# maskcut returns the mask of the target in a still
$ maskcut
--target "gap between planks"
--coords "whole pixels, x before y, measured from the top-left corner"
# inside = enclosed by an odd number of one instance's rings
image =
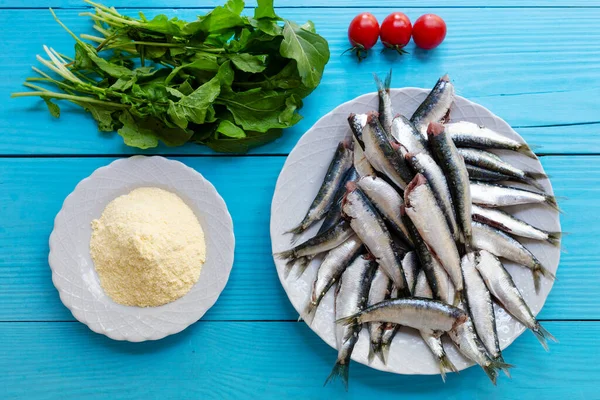
[[[176,153],[141,153],[137,154],[0,154],[0,159],[49,159],[94,158],[126,158],[139,155],[148,157],[157,156],[175,158],[196,158],[203,157],[208,158],[213,157],[217,158],[232,157],[287,157],[290,153],[279,153],[235,154],[198,154]],[[551,153],[536,152],[537,157],[581,156],[600,156],[600,153]]]

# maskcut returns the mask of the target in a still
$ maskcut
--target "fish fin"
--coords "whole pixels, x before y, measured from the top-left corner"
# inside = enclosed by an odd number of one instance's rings
[[[543,327],[537,320],[533,330],[532,331],[535,335],[538,340],[542,345],[546,351],[549,351],[547,340],[550,340],[558,344],[558,340]]]
[[[299,235],[305,231],[306,229],[306,227],[304,227],[304,221],[297,226],[289,230],[284,232],[284,234],[288,234]]]
[[[532,179],[545,179],[550,178],[550,176],[542,172],[526,171],[525,172],[525,176]]]
[[[481,365],[482,368],[488,377],[492,382],[495,386],[497,380],[498,372],[497,368],[494,363],[495,362],[492,362],[488,365]]]
[[[330,374],[326,380],[324,386],[330,382],[335,380],[339,377],[341,379],[346,391],[348,391],[348,382],[349,368],[349,364],[343,364],[338,360],[334,366]]]
[[[312,323],[314,319],[318,305],[313,303],[309,298],[309,301],[305,308],[304,313],[304,321],[310,326]],[[299,322],[302,318],[302,314],[299,318]]]
[[[391,86],[392,74],[392,70],[391,68],[389,72],[386,76],[385,80],[381,82],[381,80],[377,74],[373,73],[374,78],[376,82],[377,88],[379,92],[385,91],[389,92]]]
[[[305,256],[298,259],[298,266],[297,271],[295,277],[297,279],[301,277],[305,271],[312,260],[313,257],[309,256]]]
[[[556,247],[559,247],[560,245],[560,241],[562,236],[562,232],[548,232],[548,238],[546,241]]]
[[[389,343],[382,343],[378,355],[380,359],[384,365],[387,365],[388,358],[390,349],[392,342],[391,340]]]
[[[516,151],[525,155],[531,158],[536,159],[538,158],[536,156],[535,153],[531,150],[539,147],[535,146],[529,146],[526,144],[522,144]]]
[[[453,306],[457,306],[459,304],[463,301],[464,301],[464,295],[463,291],[460,291],[456,290],[455,293],[453,301]]]
[[[380,354],[381,350],[381,342],[374,342],[370,341],[369,351],[368,355],[368,359],[369,363],[372,363],[376,355],[383,361]]]
[[[510,368],[514,368],[514,365],[509,364],[504,361],[502,354],[501,353],[498,357],[493,360],[494,364],[497,368],[501,369],[508,378],[512,378],[509,370]]]
[[[440,371],[440,372],[443,382],[447,381],[446,380],[446,372],[449,371],[457,373],[459,372],[456,367],[445,353],[439,358],[438,362]]]
[[[536,293],[540,293],[539,292],[541,281],[541,276],[544,276],[549,278],[553,280],[557,280],[556,279],[555,275],[540,264],[538,263],[534,269],[532,271],[533,275],[534,285]]]
[[[293,258],[294,254],[294,250],[292,249],[290,250],[289,250],[277,253],[274,253],[274,256],[280,259],[291,259]],[[290,260],[292,261],[294,260]]]
[[[563,212],[559,207],[557,202],[557,198],[555,196],[551,196],[547,195],[546,198],[545,202],[555,210],[562,214]]]
[[[336,324],[349,325],[353,323],[358,322],[360,323],[359,319],[361,314],[361,312],[354,314],[346,317],[340,318],[335,321]]]
[[[284,268],[284,279],[287,279],[293,268],[295,264],[296,260],[295,259],[287,262]]]
[[[525,176],[527,177],[521,178],[518,180],[523,183],[524,183],[533,187],[541,191],[544,191],[544,187],[534,178],[529,177]]]

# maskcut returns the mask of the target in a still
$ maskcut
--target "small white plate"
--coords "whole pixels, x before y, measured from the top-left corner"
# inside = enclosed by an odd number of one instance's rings
[[[319,120],[300,140],[287,159],[278,179],[272,203],[270,228],[273,253],[289,249],[291,236],[283,233],[299,223],[307,211],[321,184],[338,142],[351,133],[346,119],[350,113],[365,113],[378,108],[378,98],[376,93],[370,93],[343,104]],[[392,343],[387,366],[376,358],[370,365],[367,360],[368,348],[368,331],[363,330],[352,355],[353,360],[378,369],[401,374],[439,374],[439,369],[433,357],[417,332],[408,328],[402,328]],[[453,121],[469,121],[486,126],[506,136],[519,141],[525,142],[507,123],[483,107],[457,95],[450,115]],[[302,313],[309,297],[320,259],[314,260],[300,279],[294,280],[294,272],[285,280],[283,273],[286,261],[274,258],[280,280],[290,300],[298,313]],[[539,295],[535,293],[531,274],[528,269],[508,262],[504,263],[534,314],[540,311],[554,282],[543,278]],[[550,231],[561,231],[558,212],[544,205],[527,205],[507,208],[512,214],[540,228]],[[330,290],[321,303],[310,327],[327,343],[335,348],[333,300],[334,290]],[[410,116],[430,91],[418,88],[404,88],[391,90],[392,101],[395,112]],[[509,345],[526,329],[502,309],[497,306],[496,314],[500,344],[503,349]],[[519,239],[534,254],[547,269],[556,273],[560,256],[560,249],[547,243]],[[517,167],[533,171],[543,172],[540,162],[518,153],[505,151],[496,153]],[[460,355],[453,345],[445,343],[448,355],[460,371],[474,364]],[[298,239],[298,244],[314,235],[318,229],[318,223]],[[542,180],[542,184],[549,195],[553,193],[549,180]]]
[[[226,284],[233,264],[235,242],[232,220],[225,203],[212,184],[203,178],[201,174],[179,162],[161,157],[134,156],[130,158],[117,160],[106,166],[98,169],[90,176],[79,183],[75,189],[65,200],[62,208],[55,218],[54,229],[50,236],[49,264],[52,270],[52,279],[63,303],[73,314],[76,319],[90,327],[95,332],[103,334],[113,339],[135,342],[160,339],[181,331],[201,318],[216,301]],[[121,305],[112,301],[102,289],[90,255],[91,221],[100,217],[107,204],[117,197],[128,193],[137,187],[158,187],[177,194],[195,213],[205,233],[206,247],[206,259],[198,281],[187,294],[173,302],[157,307],[142,308]]]

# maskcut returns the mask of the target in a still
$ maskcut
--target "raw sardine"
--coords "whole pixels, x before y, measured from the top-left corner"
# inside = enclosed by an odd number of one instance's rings
[[[396,234],[410,247],[412,243],[408,236],[408,232],[403,222],[400,214],[400,210],[404,202],[402,198],[394,188],[383,179],[373,176],[361,177],[357,182],[358,186],[377,209],[382,217],[388,224],[395,234]]]
[[[427,133],[432,151],[447,179],[450,190],[458,224],[463,236],[463,243],[470,244],[471,240],[471,198],[469,182],[469,176],[463,159],[450,137],[445,131],[443,125],[436,123],[431,123],[428,128]]]
[[[385,79],[383,83],[375,73],[374,76],[377,85],[379,101],[379,120],[386,133],[390,135],[392,131],[392,122],[394,114],[390,95],[390,91],[392,75],[392,70],[390,70]]]
[[[329,251],[320,265],[312,287],[312,292],[304,312],[303,318],[309,325],[311,324],[318,306],[325,295],[329,290],[339,279],[346,268],[364,249],[363,245],[356,235],[353,235],[339,246]]]
[[[359,312],[365,308],[370,285],[377,266],[375,262],[363,256],[355,259],[345,270],[337,287],[335,299],[335,312],[336,318],[338,318]],[[357,321],[344,325],[335,325],[338,354],[336,363],[325,383],[326,384],[338,377],[341,379],[347,391],[348,385],[348,380],[349,364],[351,359],[351,355],[358,338],[362,326]]]
[[[417,154],[407,153],[405,159],[414,172],[422,174],[427,180],[439,205],[443,212],[451,232],[455,240],[459,240],[459,230],[455,212],[449,187],[445,176],[443,172],[436,162],[427,154],[421,153]]]
[[[343,212],[350,220],[350,225],[352,229],[358,236],[365,245],[369,251],[376,259],[383,270],[404,295],[408,296],[409,292],[401,263],[402,252],[396,243],[392,238],[383,220],[362,190],[353,183],[348,183],[348,191],[343,206]]]
[[[418,231],[419,234],[433,254],[444,268],[450,277],[457,292],[462,292],[463,286],[460,264],[460,257],[453,238],[444,216],[439,206],[425,177],[418,173],[415,178],[407,187],[405,194],[405,211],[408,216]]]
[[[364,143],[364,152],[367,159],[374,169],[385,175],[389,179],[400,189],[404,189],[407,183],[412,177],[412,173],[404,161],[398,154],[391,144],[388,136],[384,131],[379,122],[375,113],[368,113],[367,123],[362,132],[362,139]]]
[[[450,123],[445,125],[446,131],[455,143],[457,147],[464,147],[484,149],[500,149],[516,151],[535,159],[536,157],[527,144],[518,142],[508,138],[494,131],[483,126],[480,126],[472,122],[460,121],[461,122]]]
[[[356,141],[364,151],[364,144],[362,138],[363,130],[367,122],[367,114],[357,114],[351,113],[348,118],[348,122],[351,129],[353,135]]]
[[[289,260],[286,266],[285,278],[288,275],[295,262],[298,261],[299,267],[297,277],[302,274],[314,256],[337,247],[353,235],[353,231],[348,222],[344,220],[340,220],[337,224],[324,232],[289,250],[274,254],[277,258]]]
[[[483,207],[473,204],[472,209],[472,217],[474,221],[486,224],[515,236],[533,239],[547,242],[555,246],[560,246],[561,232],[550,232],[539,229],[501,210]]]
[[[439,301],[419,298],[401,298],[381,302],[372,306],[368,307],[362,311],[340,318],[336,321],[338,324],[347,325],[377,321],[382,322],[390,322],[410,327],[430,333],[438,337],[442,334],[464,323],[467,319],[467,314],[463,311],[455,307]]]
[[[416,154],[422,153],[429,154],[427,140],[405,116],[401,115],[397,115],[392,121],[392,130],[391,132],[394,139],[405,148],[408,152]]]
[[[363,150],[358,143],[357,139],[355,137],[354,158],[354,167],[357,172],[359,177],[362,177],[371,175],[375,175],[375,171],[367,159],[365,155]]]
[[[480,261],[476,266],[491,293],[502,305],[506,310],[533,332],[544,348],[548,351],[547,340],[557,341],[548,331],[544,329],[536,319],[524,300],[522,296],[511,277],[497,257],[483,249],[480,253]]]
[[[477,334],[491,358],[496,361],[504,362],[500,348],[496,327],[496,322],[493,302],[489,291],[476,267],[480,260],[480,256],[478,252],[469,252],[462,257],[461,266],[463,273],[465,288],[465,300],[468,305],[469,314]],[[510,377],[508,369],[504,369],[505,374]]]
[[[448,357],[444,349],[441,339],[429,333],[420,331],[421,337],[436,359],[439,367],[442,379],[445,383],[446,376],[446,372],[450,371],[458,373],[457,369]],[[424,271],[421,271],[417,277],[414,295],[416,297],[431,299],[432,297],[432,291],[428,284]]]
[[[451,330],[448,334],[451,339],[455,344],[461,353],[466,357],[480,365],[495,386],[498,373],[497,370],[512,367],[500,361],[491,359],[487,353],[485,347],[477,335],[471,318],[467,318],[466,322]],[[459,306],[460,310],[467,310],[465,304],[461,302]]]
[[[545,203],[557,210],[559,210],[555,197],[541,193],[505,186],[480,182],[471,182],[470,186],[472,201],[473,203],[488,207],[497,207],[510,206],[524,204]]]
[[[345,184],[350,181],[354,182],[358,179],[358,175],[357,170],[353,167],[351,167],[346,174],[342,183],[336,192],[334,197],[334,201],[317,233],[317,235],[325,231],[338,223],[338,222],[342,217],[341,213],[342,203],[344,197],[346,192]]]
[[[531,185],[541,190],[544,188],[535,180],[539,178],[548,178],[544,173],[531,172],[522,170],[506,162],[495,154],[481,149],[465,148],[459,148],[458,151],[468,165],[476,166],[485,170],[497,172],[503,176],[508,176],[509,178],[504,180],[516,180],[516,181]]]
[[[285,233],[301,234],[314,223],[324,217],[329,210],[333,202],[335,194],[338,188],[342,183],[347,172],[352,165],[353,160],[352,147],[352,143],[349,139],[340,142],[329,166],[323,182],[306,215],[298,226]]]
[[[473,244],[476,248],[487,251],[499,257],[505,258],[528,268],[532,271],[535,289],[539,293],[541,275],[554,279],[554,275],[542,265],[532,253],[520,243],[516,240],[504,233],[485,224],[477,222],[473,222]]]
[[[372,281],[368,298],[368,306],[373,305],[385,300],[390,297],[392,288],[392,282],[382,270],[381,268],[378,268]],[[371,363],[376,355],[385,363],[383,356],[381,353],[382,342],[382,338],[384,331],[385,323],[379,322],[371,322],[369,324],[370,346],[368,356],[369,363]]]
[[[432,122],[440,122],[447,118],[452,104],[454,100],[454,87],[447,75],[443,75],[437,82],[426,98],[412,115],[411,120],[417,129],[425,138],[428,125]]]

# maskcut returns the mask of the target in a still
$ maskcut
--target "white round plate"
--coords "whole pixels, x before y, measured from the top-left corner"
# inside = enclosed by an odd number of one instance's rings
[[[137,342],[148,340],[156,340],[181,331],[201,318],[215,302],[226,285],[233,263],[235,241],[232,220],[225,203],[212,184],[203,178],[201,174],[179,162],[161,157],[134,156],[130,158],[116,160],[107,166],[98,169],[90,176],[79,183],[75,189],[65,200],[62,208],[55,218],[54,229],[50,237],[49,263],[52,270],[52,279],[64,305],[70,309],[76,319],[90,327],[95,332],[104,334],[113,339]],[[137,187],[158,187],[177,194],[195,213],[205,233],[206,247],[206,259],[198,281],[187,294],[173,302],[157,307],[144,308],[121,305],[114,302],[104,293],[90,256],[91,221],[100,217],[107,204],[117,197],[128,193]]]
[[[376,93],[370,93],[343,104],[319,120],[300,140],[287,159],[278,179],[272,203],[270,228],[273,253],[289,249],[291,236],[283,233],[298,224],[307,211],[321,184],[338,142],[351,133],[346,119],[350,113],[365,113],[378,108],[378,98]],[[352,355],[353,360],[378,369],[401,374],[440,374],[433,357],[417,332],[408,328],[402,328],[392,344],[387,366],[376,358],[370,365],[367,360],[368,348],[368,332],[363,330]],[[461,97],[457,96],[451,112],[451,119],[469,121],[486,126],[508,137],[523,142],[522,138],[505,122],[483,107]],[[280,280],[293,306],[301,315],[307,303],[320,260],[314,260],[299,279],[293,279],[294,271],[286,280],[283,274],[285,261],[275,258],[275,263]],[[551,288],[553,282],[544,277],[539,294],[535,294],[531,272],[525,268],[505,261],[507,268],[535,315],[540,311]],[[505,208],[516,216],[540,228],[551,231],[560,231],[558,212],[544,205],[527,205]],[[334,290],[330,290],[323,300],[310,327],[327,343],[335,348],[333,301]],[[430,91],[418,88],[404,88],[391,90],[392,101],[395,112],[410,116]],[[506,348],[526,329],[500,308],[495,308],[501,347]],[[560,256],[560,248],[545,243],[528,240],[520,240],[550,271],[556,272]],[[542,172],[543,168],[537,159],[532,159],[518,153],[505,151],[496,153],[519,168]],[[460,371],[474,364],[462,357],[450,343],[445,343],[447,353]],[[319,228],[317,223],[299,239],[298,244],[313,236]],[[549,180],[542,180],[546,193],[553,194]]]

